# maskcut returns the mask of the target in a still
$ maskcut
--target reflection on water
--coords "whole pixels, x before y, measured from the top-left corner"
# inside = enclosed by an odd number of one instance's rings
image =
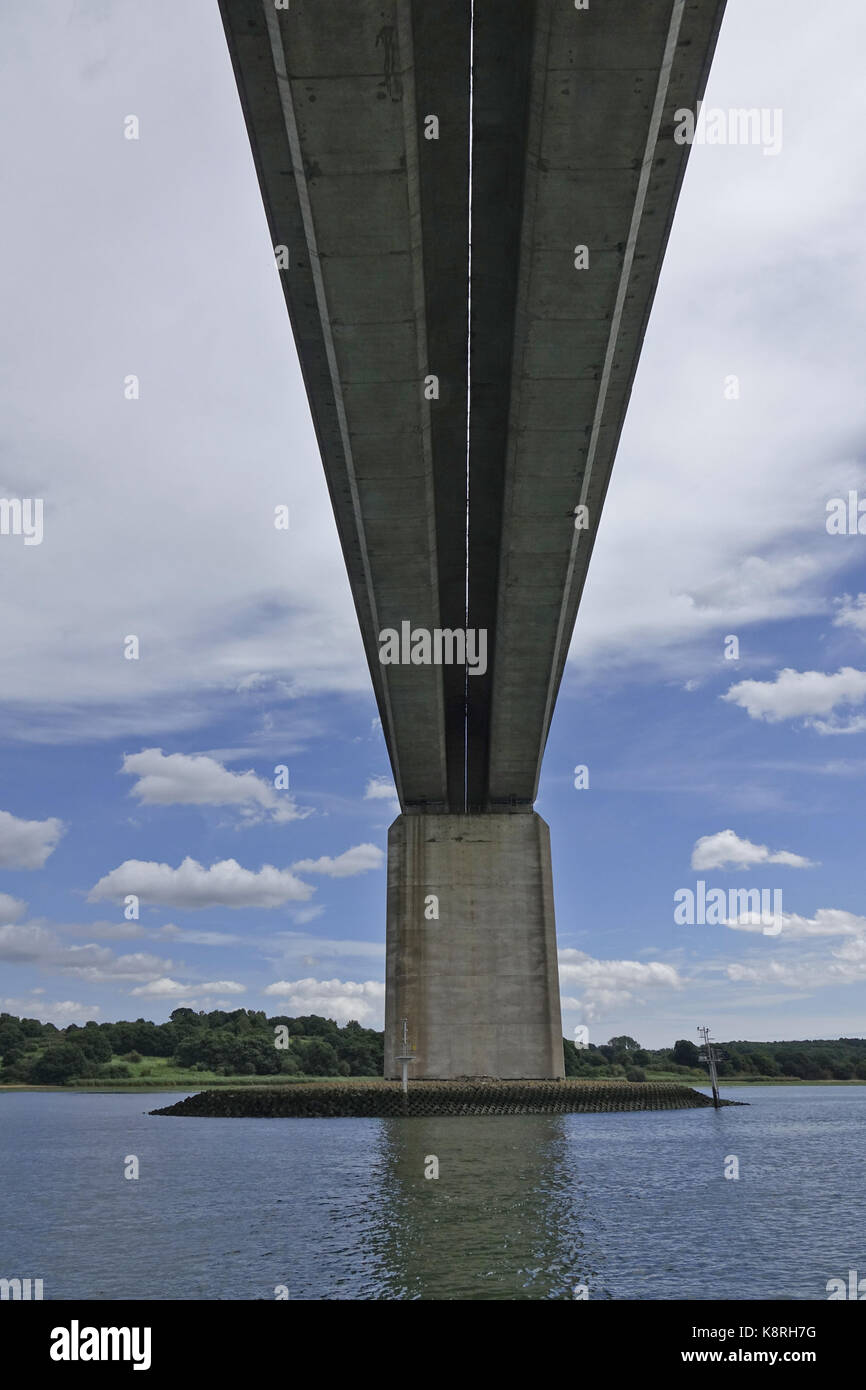
[[[581,1230],[587,1200],[579,1169],[568,1164],[565,1116],[515,1116],[382,1121],[376,1140],[370,1201],[359,1213],[372,1266],[367,1272],[380,1296],[401,1299],[574,1299],[576,1285],[598,1286],[598,1273],[587,1266]],[[432,1158],[438,1161],[439,1178],[425,1176],[433,1167]]]
[[[50,1299],[272,1299],[281,1285],[292,1299],[573,1300],[583,1284],[590,1299],[826,1299],[826,1281],[866,1267],[866,1200],[862,1176],[866,1115],[866,1088],[757,1087],[735,1093],[751,1102],[747,1108],[586,1115],[367,1120],[231,1120],[154,1117],[145,1112],[178,1097],[44,1093],[0,1095],[0,1277],[43,1278]],[[139,1157],[139,1181],[122,1176],[129,1153]],[[725,1180],[726,1159],[737,1156],[740,1179]],[[436,1158],[439,1178],[424,1177]]]

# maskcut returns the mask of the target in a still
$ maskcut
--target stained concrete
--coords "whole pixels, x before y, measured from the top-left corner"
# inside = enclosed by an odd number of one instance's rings
[[[418,1058],[409,1068],[410,1078],[496,1077],[501,1078],[556,1078],[564,1075],[549,831],[541,817],[534,812],[511,815],[400,815],[389,830],[385,1036],[385,1077],[399,1077],[401,1019],[407,1017],[409,1038]]]

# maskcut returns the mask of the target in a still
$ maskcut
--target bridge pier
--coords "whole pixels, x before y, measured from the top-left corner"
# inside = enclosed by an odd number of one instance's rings
[[[491,1076],[502,1078],[558,1078],[564,1075],[549,831],[546,823],[534,812],[491,814],[401,814],[389,830],[385,1031],[385,1077],[400,1076],[401,1020],[407,1017],[410,1040],[419,1058],[409,1069],[410,1079]]]

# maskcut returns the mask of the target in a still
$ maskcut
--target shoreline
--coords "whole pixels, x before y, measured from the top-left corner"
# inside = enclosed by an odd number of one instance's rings
[[[214,1089],[280,1089],[290,1086],[337,1086],[345,1084],[366,1085],[382,1082],[383,1078],[310,1078],[305,1080],[270,1082],[262,1076],[254,1082],[227,1077],[224,1082],[192,1080],[188,1083],[171,1082],[143,1085],[139,1080],[113,1083],[108,1081],[88,1084],[56,1085],[37,1085],[0,1083],[0,1094],[7,1092],[107,1094],[122,1093],[149,1095],[173,1092],[195,1092]],[[763,1086],[786,1087],[790,1086],[839,1087],[865,1086],[866,1079],[834,1080],[829,1079],[811,1080],[796,1078],[755,1078],[721,1078],[719,1085],[720,1091],[735,1087]],[[655,1081],[650,1076],[645,1083],[632,1083],[623,1078],[601,1078],[597,1081],[580,1078],[570,1078],[548,1084],[562,1085],[567,1083],[625,1085],[681,1086],[686,1088],[709,1087],[709,1080],[685,1077],[680,1081]],[[430,1083],[420,1081],[410,1082],[410,1090]]]

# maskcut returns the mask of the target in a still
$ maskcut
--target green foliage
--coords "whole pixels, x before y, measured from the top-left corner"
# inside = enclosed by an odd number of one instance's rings
[[[329,1076],[339,1074],[339,1060],[335,1049],[332,1044],[320,1037],[312,1037],[296,1044],[302,1073],[313,1076]]]
[[[640,1050],[640,1045],[631,1037],[627,1035],[620,1035],[609,1040],[608,1046],[616,1052],[634,1053]]]
[[[93,1075],[95,1069],[81,1048],[71,1043],[61,1042],[50,1046],[34,1064],[30,1073],[33,1083],[39,1085],[63,1084],[75,1077]]]
[[[689,1040],[680,1039],[675,1042],[673,1050],[673,1063],[690,1068],[696,1068],[700,1067],[699,1056],[699,1051],[695,1044]]]
[[[311,1077],[381,1077],[384,1059],[384,1034],[351,1021],[344,1026],[322,1016],[267,1016],[262,1010],[214,1010],[208,1013],[180,1007],[161,1025],[142,1019],[69,1026],[60,1031],[53,1025],[0,1012],[0,1083],[49,1085],[125,1078],[155,1085],[170,1074],[174,1085],[194,1070],[211,1078],[233,1076],[279,1083],[281,1076],[298,1081]],[[866,1038],[772,1042],[735,1041],[717,1045],[727,1058],[719,1063],[720,1079],[757,1080],[763,1077],[795,1081],[866,1081]],[[577,1047],[572,1040],[563,1039],[566,1077],[589,1080],[645,1074],[651,1082],[663,1077],[694,1080],[707,1074],[693,1042],[680,1038],[672,1048],[645,1049],[630,1035],[617,1035],[601,1046]],[[286,1026],[290,1047],[276,1048],[275,1027]],[[153,1067],[140,1065],[160,1058]]]

